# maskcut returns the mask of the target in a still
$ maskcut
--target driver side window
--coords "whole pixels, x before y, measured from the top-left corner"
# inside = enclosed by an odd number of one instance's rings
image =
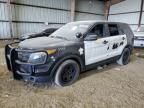
[[[97,24],[89,33],[89,34],[98,36],[99,37],[103,37],[104,35],[103,36],[104,32],[103,34],[104,29],[103,31],[104,27],[104,25],[102,24]]]

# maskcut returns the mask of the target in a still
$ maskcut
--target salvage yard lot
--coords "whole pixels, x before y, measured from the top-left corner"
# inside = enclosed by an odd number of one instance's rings
[[[12,79],[12,75],[8,72],[5,65],[4,54],[4,49],[0,47],[0,108],[119,108],[123,107],[124,108],[144,108],[144,60],[143,58],[139,58],[135,56],[135,53],[140,51],[141,50],[136,50],[131,58],[131,62],[128,65],[124,66],[120,66],[116,64],[111,64],[103,69],[97,70],[97,69],[86,72],[81,74],[79,80],[71,86],[65,87],[62,88],[48,85],[37,85],[35,86],[22,81],[16,81]]]

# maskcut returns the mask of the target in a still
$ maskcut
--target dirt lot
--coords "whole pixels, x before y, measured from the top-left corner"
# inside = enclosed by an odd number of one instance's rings
[[[3,48],[1,48],[0,51],[0,108],[144,108],[144,60],[143,58],[139,58],[134,55],[131,58],[131,62],[126,66],[120,66],[116,64],[112,64],[100,70],[94,70],[81,74],[79,80],[74,84],[70,86],[62,88],[51,86],[34,86],[25,82],[21,81],[16,81],[12,79],[12,77],[5,67],[4,54]],[[140,50],[138,48],[134,54]]]

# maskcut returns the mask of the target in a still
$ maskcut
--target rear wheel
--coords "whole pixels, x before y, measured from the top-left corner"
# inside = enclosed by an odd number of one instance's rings
[[[58,68],[56,72],[55,79],[54,81],[56,85],[61,86],[66,86],[70,85],[75,82],[78,78],[80,71],[80,70],[79,66],[77,62],[73,60],[67,60],[63,62]]]
[[[125,48],[120,58],[117,62],[119,65],[124,65],[128,64],[128,63],[130,59],[130,52],[129,48]]]

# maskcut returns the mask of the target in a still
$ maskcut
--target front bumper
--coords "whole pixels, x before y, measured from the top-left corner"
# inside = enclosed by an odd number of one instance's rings
[[[134,39],[134,47],[144,47],[144,39]]]
[[[50,73],[51,63],[47,63],[40,65],[34,65],[22,62],[18,59],[18,52],[17,48],[12,47],[12,45],[6,45],[5,50],[5,56],[8,70],[12,72],[13,74],[13,78],[17,80],[21,80],[21,79],[25,81],[36,83],[40,83],[49,82],[51,81]]]

